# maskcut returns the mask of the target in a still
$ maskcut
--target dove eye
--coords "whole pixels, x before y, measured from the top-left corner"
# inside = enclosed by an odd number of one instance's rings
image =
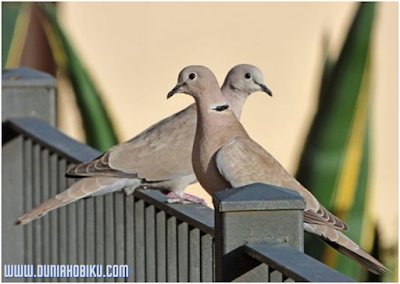
[[[245,76],[246,79],[250,79],[251,78],[251,74],[250,73],[246,73]]]
[[[190,73],[189,75],[189,79],[192,80],[196,78],[196,74],[194,73]]]

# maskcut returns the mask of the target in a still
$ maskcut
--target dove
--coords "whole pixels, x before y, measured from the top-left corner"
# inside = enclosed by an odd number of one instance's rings
[[[67,171],[68,176],[82,177],[83,178],[61,193],[18,218],[16,224],[25,224],[44,215],[50,211],[83,198],[105,194],[124,189],[126,194],[132,194],[136,188],[145,188],[169,191],[170,202],[188,201],[198,203],[204,202],[203,200],[191,195],[184,193],[184,189],[189,185],[197,181],[193,171],[191,160],[191,152],[195,133],[197,117],[195,103],[183,110],[168,117],[155,124],[133,138],[121,144],[114,146],[97,159],[70,167]],[[271,92],[264,83],[263,75],[257,67],[247,64],[241,64],[232,68],[228,73],[221,89],[223,94],[230,103],[236,115],[240,118],[243,105],[249,95],[260,90],[272,96]]]
[[[192,160],[194,172],[201,186],[211,195],[216,192],[232,188],[260,182],[282,187],[297,191],[306,200],[306,207],[304,211],[304,227],[305,231],[316,235],[335,249],[359,263],[373,273],[378,274],[390,272],[385,266],[362,249],[341,231],[348,231],[348,226],[322,206],[315,197],[292,176],[285,169],[273,156],[251,138],[237,118],[232,110],[230,102],[222,94],[214,74],[207,68],[203,66],[190,66],[185,68],[180,72],[177,85],[168,94],[166,98],[170,98],[177,93],[184,93],[193,97],[197,108],[197,123],[192,155]]]

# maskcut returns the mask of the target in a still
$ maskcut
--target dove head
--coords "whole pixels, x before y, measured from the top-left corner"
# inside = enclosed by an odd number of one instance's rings
[[[177,93],[185,93],[193,97],[197,100],[201,97],[203,97],[207,94],[212,94],[214,98],[222,97],[218,82],[214,74],[207,67],[194,65],[185,68],[180,72],[177,85],[168,93],[167,98],[171,97]]]
[[[232,68],[229,72],[222,87],[223,93],[235,94],[237,96],[242,96],[244,99],[254,92],[261,91],[266,93],[272,97],[272,93],[266,85],[265,85],[262,72],[256,67],[252,65],[246,64],[241,64]]]

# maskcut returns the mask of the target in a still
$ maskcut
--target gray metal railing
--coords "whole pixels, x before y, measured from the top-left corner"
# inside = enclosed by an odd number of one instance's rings
[[[16,218],[51,197],[64,190],[77,180],[65,177],[66,169],[71,162],[84,162],[77,156],[85,152],[85,158],[94,158],[100,153],[72,140],[45,123],[35,118],[23,118],[8,120],[3,126],[8,133],[14,132],[13,139],[3,144],[3,152],[8,152],[4,147],[13,144],[13,157],[9,161],[22,160],[16,163],[23,165],[23,169],[13,174],[19,181],[22,190],[18,194],[9,190],[3,192],[3,200],[8,199],[7,203],[3,205],[3,236],[10,236],[3,252],[3,264],[93,264],[102,265],[127,264],[130,268],[130,275],[127,281],[195,281],[211,282],[214,278],[213,257],[214,253],[213,230],[214,215],[212,210],[204,206],[192,204],[186,205],[177,204],[173,205],[166,203],[167,198],[161,192],[148,190],[136,191],[132,196],[116,193],[82,200],[56,210],[26,226],[14,226]],[[13,261],[13,250],[22,247],[21,256]],[[81,279],[69,278],[67,279],[51,279],[61,281],[76,281]],[[13,239],[13,235],[22,235],[18,243]],[[103,281],[102,277],[88,280]],[[3,188],[14,186],[6,183]],[[4,198],[9,191],[11,198]]]
[[[352,280],[340,274],[311,257],[289,246],[275,243],[268,243],[270,244],[247,245],[244,246],[244,252],[261,263],[268,264],[269,267],[265,276],[272,282],[283,282],[291,279],[302,282],[351,282]]]
[[[217,193],[213,198],[215,210],[196,204],[169,204],[165,202],[167,198],[161,192],[149,190],[137,190],[130,196],[118,193],[84,199],[53,211],[44,217],[25,226],[14,226],[16,218],[65,189],[77,180],[65,177],[65,172],[69,164],[90,160],[100,155],[98,151],[69,138],[47,123],[37,118],[12,118],[3,123],[3,150],[2,235],[3,239],[2,256],[3,264],[22,264],[43,265],[47,264],[98,265],[128,265],[130,274],[128,278],[5,278],[3,273],[3,281],[152,281],[174,282],[251,281],[277,282],[290,281],[325,281],[336,282],[352,281],[303,253],[303,216],[304,200],[291,191],[264,184],[256,184]]]
[[[8,212],[3,218],[3,226],[12,227],[13,234],[24,236],[19,243],[8,247],[9,251],[3,251],[3,264],[75,264],[118,265],[128,264],[131,273],[126,281],[167,281],[171,282],[182,281],[201,281],[210,282],[214,280],[213,247],[213,211],[207,207],[193,204],[185,205],[171,205],[165,202],[167,199],[161,192],[148,190],[137,191],[131,196],[117,193],[81,200],[54,211],[36,221],[24,226],[17,226],[13,224],[19,215],[32,209],[51,197],[64,190],[77,180],[65,177],[65,170],[71,162],[84,162],[77,157],[77,153],[87,152],[86,157],[94,158],[100,153],[72,140],[45,123],[35,118],[23,118],[8,120],[4,125],[8,132],[12,131],[19,134],[6,144],[18,143],[14,153],[19,153],[23,170],[17,174],[23,189],[19,196],[12,194],[13,200],[8,202],[9,207],[14,207],[13,214],[6,207],[2,209]],[[16,263],[8,260],[14,249],[22,245],[23,249],[21,258]],[[80,278],[60,278],[52,281],[76,281]],[[3,236],[11,231],[3,228]],[[103,281],[103,278],[96,278],[89,281]],[[3,197],[8,193],[3,191]]]

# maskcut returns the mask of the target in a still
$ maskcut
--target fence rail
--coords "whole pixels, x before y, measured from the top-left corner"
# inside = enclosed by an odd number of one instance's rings
[[[285,280],[284,277],[290,278],[296,281],[307,282],[347,282],[351,281],[350,279],[324,265],[313,258],[291,247],[275,243],[269,243],[271,244],[249,245],[244,246],[244,252],[248,255],[262,263],[266,264],[270,267],[269,272],[271,278],[279,278],[272,282],[280,282]],[[279,274],[276,273],[278,271],[282,272]]]
[[[129,277],[123,278],[6,278],[2,275],[4,281],[102,281],[201,282],[224,281],[262,281],[266,282],[305,281],[352,281],[303,253],[303,216],[304,200],[292,191],[263,184],[256,184],[217,193],[213,198],[215,210],[196,204],[166,204],[167,197],[157,190],[138,190],[128,197],[120,192],[84,199],[53,211],[40,219],[24,226],[17,226],[13,223],[21,215],[67,188],[78,179],[64,177],[69,164],[87,161],[101,155],[98,151],[71,139],[47,123],[35,117],[13,118],[3,122],[2,213],[2,264],[21,264],[44,265],[48,264],[93,265],[129,265]]]

